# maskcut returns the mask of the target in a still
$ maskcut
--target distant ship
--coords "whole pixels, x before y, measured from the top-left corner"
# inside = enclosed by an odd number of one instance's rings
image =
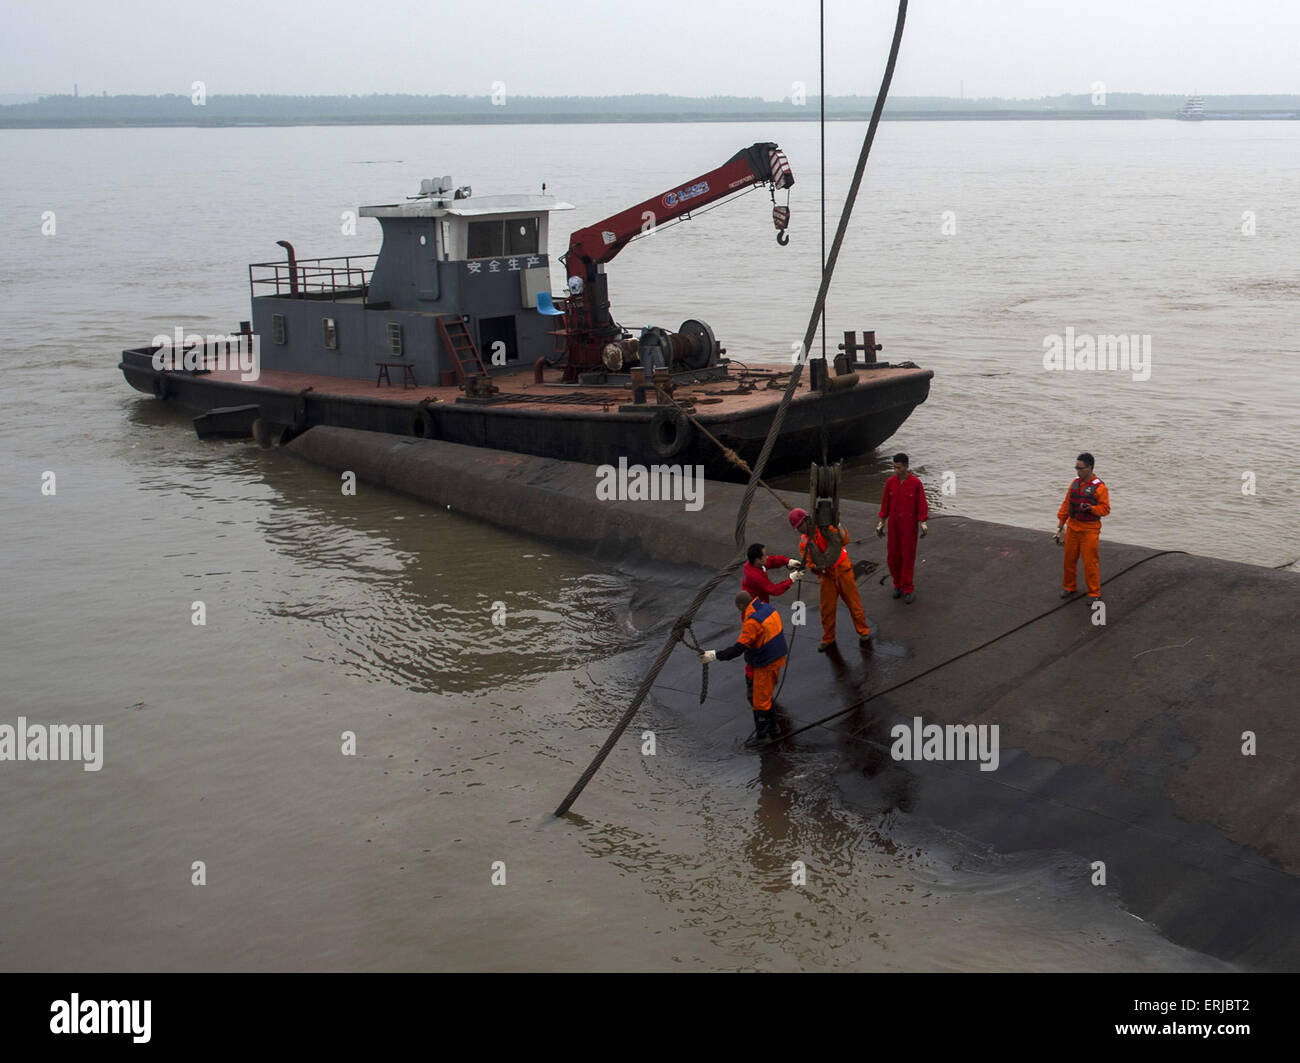
[[[1195,95],[1187,99],[1183,107],[1175,116],[1178,120],[1199,121],[1206,119],[1203,97]]]

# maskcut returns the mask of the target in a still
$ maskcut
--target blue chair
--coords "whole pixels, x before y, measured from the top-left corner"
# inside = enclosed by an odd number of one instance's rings
[[[563,316],[565,311],[556,307],[553,302],[552,296],[549,291],[545,291],[537,293],[537,311],[543,315],[552,316]]]
[[[565,316],[565,310],[555,307],[550,291],[542,291],[537,294],[537,310],[540,314],[548,316]],[[546,334],[553,336],[553,354],[562,355],[567,352],[567,330],[563,327],[565,323],[559,322],[560,328],[553,330],[548,330]]]

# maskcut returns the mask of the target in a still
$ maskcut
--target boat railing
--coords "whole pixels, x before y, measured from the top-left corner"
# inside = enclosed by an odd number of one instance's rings
[[[295,260],[293,263],[283,261],[249,264],[250,293],[252,297],[271,295],[310,298],[332,298],[366,296],[377,254]]]

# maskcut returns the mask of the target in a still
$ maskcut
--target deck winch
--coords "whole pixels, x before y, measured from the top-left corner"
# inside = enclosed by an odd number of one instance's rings
[[[701,321],[689,319],[682,324],[677,332],[652,326],[643,330],[638,342],[639,360],[645,369],[667,368],[671,371],[704,369],[717,363],[722,351],[710,327]]]

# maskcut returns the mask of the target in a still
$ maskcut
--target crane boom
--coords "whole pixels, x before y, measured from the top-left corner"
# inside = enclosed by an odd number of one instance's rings
[[[599,364],[602,347],[623,334],[610,315],[604,266],[638,235],[759,185],[768,185],[774,190],[791,188],[795,179],[784,154],[775,143],[761,142],[741,150],[720,167],[573,233],[564,259],[572,293],[566,313],[565,331],[569,366],[575,368]]]

